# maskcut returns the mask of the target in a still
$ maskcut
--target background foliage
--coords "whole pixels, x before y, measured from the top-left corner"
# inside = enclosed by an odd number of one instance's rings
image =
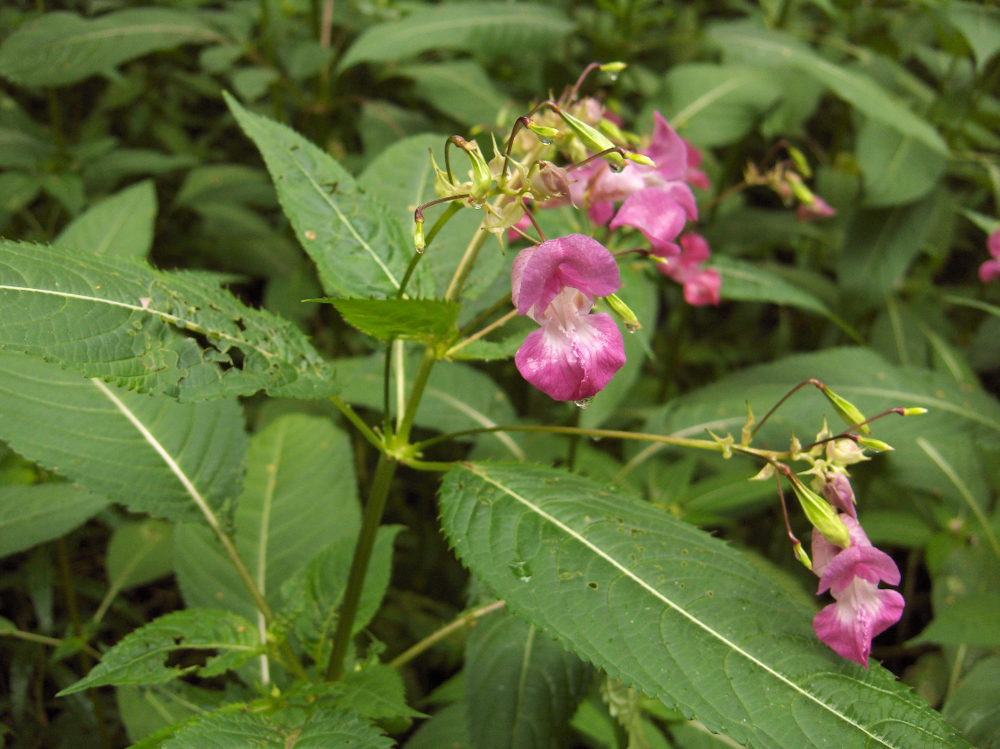
[[[630,0],[413,3],[316,0],[10,1],[0,8],[0,490],[2,720],[8,747],[208,746],[325,747],[639,747],[918,746],[899,725],[921,728],[921,746],[965,746],[942,717],[974,746],[1000,748],[1000,286],[976,278],[1000,209],[1000,8],[991,0]],[[645,325],[626,341],[628,363],[588,410],[553,402],[522,381],[509,357],[525,331],[488,338],[434,368],[415,420],[418,437],[500,424],[600,427],[692,436],[741,428],[748,399],[760,413],[803,378],[820,377],[868,414],[903,404],[931,409],[921,421],[887,422],[877,433],[897,450],[855,471],[861,518],[870,538],[899,563],[907,605],[902,621],[875,641],[871,673],[837,661],[800,626],[817,610],[813,578],[790,557],[772,485],[746,482],[759,467],[742,457],[693,456],[671,448],[524,432],[474,435],[434,449],[434,460],[500,460],[438,475],[403,469],[395,480],[362,597],[347,674],[334,685],[296,683],[262,641],[275,633],[323,671],[376,458],[372,447],[328,401],[336,393],[374,423],[382,419],[384,340],[405,333],[403,372],[416,370],[420,343],[471,321],[506,294],[510,259],[488,244],[457,303],[373,308],[365,299],[393,297],[409,259],[412,208],[434,197],[428,147],[441,163],[446,135],[477,136],[486,153],[530,102],[570,84],[591,60],[628,62],[623,74],[586,83],[633,129],[648,134],[656,108],[703,153],[713,188],[699,192],[701,223],[723,281],[720,307],[690,308],[676,285],[626,261],[621,294]],[[781,140],[797,145],[815,166],[813,189],[838,211],[833,219],[803,224],[766,190],[728,191]],[[441,297],[481,215],[465,210],[440,235],[409,286],[414,296]],[[805,392],[761,432],[766,445],[818,432],[826,401]],[[509,602],[396,668],[394,659],[468,608],[491,604],[495,595]],[[560,209],[539,214],[549,236],[590,229],[582,214]],[[267,622],[228,559],[223,537],[237,550],[275,619]],[[644,587],[626,571],[654,563],[670,570]],[[555,560],[545,549],[588,537]],[[689,571],[687,550],[715,561]]]

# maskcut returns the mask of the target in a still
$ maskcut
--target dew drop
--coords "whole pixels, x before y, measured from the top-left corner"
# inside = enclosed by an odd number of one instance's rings
[[[608,72],[606,75],[611,82],[614,82],[618,80],[619,74],[618,72]]]
[[[620,163],[613,162],[609,162],[609,166],[610,170],[614,173],[619,173],[623,171],[626,165],[624,162]]]
[[[545,138],[539,137],[539,140],[543,146],[550,146],[553,144],[553,140],[550,138]]]
[[[590,398],[586,398],[581,400],[575,401],[576,406],[584,409],[589,407],[595,398],[592,395]]]
[[[634,333],[642,327],[640,323],[625,323],[626,330],[630,333]]]

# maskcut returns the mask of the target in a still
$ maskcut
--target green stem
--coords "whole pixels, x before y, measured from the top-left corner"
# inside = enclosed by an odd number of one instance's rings
[[[477,619],[501,608],[507,604],[503,599],[465,613],[420,641],[388,663],[391,668],[398,669],[415,658],[452,633],[467,626]]]
[[[360,417],[349,404],[345,403],[339,396],[331,396],[331,400],[334,404],[341,412],[358,430],[371,444],[381,451],[385,450],[382,442],[372,430]]]
[[[63,640],[17,629],[8,629],[6,630],[0,630],[0,637],[11,637],[27,641],[58,647],[63,644]],[[96,660],[100,660],[101,654],[89,645],[83,645],[82,650]]]
[[[425,242],[424,251],[420,253],[415,253],[411,259],[406,270],[397,293],[397,298],[403,298],[406,287],[417,265],[426,252],[429,245],[448,221],[461,210],[463,206],[460,202],[453,202],[448,207],[435,222],[425,238]]]
[[[365,509],[363,521],[354,554],[342,605],[340,609],[326,676],[327,681],[334,681],[340,678],[344,661],[351,639],[362,591],[377,533],[380,526],[390,488],[396,471],[397,461],[380,454],[376,472]]]
[[[428,346],[425,350],[415,375],[405,413],[395,436],[394,443],[398,448],[407,444],[415,415],[432,368],[437,359],[433,346]]]

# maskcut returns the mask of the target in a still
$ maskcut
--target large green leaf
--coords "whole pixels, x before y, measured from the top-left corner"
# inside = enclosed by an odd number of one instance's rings
[[[404,226],[412,227],[415,207],[437,198],[434,189],[434,173],[430,153],[432,149],[439,166],[444,164],[444,136],[424,134],[414,136],[398,141],[378,155],[367,167],[358,180],[360,186],[381,198]],[[482,212],[471,209],[459,211],[442,229],[425,252],[420,264],[429,269],[437,295],[443,296],[459,262],[482,220]],[[471,271],[463,288],[462,298],[468,300],[480,297],[504,268],[504,259],[493,242],[488,240]],[[437,206],[427,209],[425,231],[429,230],[445,207]]]
[[[813,295],[785,280],[781,276],[765,267],[742,260],[719,255],[713,259],[712,266],[719,272],[721,279],[720,298],[729,300],[763,302],[795,307],[837,320],[825,304]]]
[[[468,126],[492,126],[496,121],[499,113],[508,101],[495,87],[492,81],[483,69],[473,61],[462,60],[435,64],[423,64],[406,67],[400,72],[405,76],[414,80],[416,94],[443,113]]]
[[[123,503],[133,510],[176,520],[201,521],[205,512],[217,510],[237,493],[247,451],[241,409],[235,400],[218,400],[194,404],[181,404],[169,398],[138,395],[24,355],[0,352],[0,436],[18,453],[112,501]]]
[[[963,35],[971,48],[978,68],[983,69],[1000,48],[1000,9],[982,3],[970,2],[963,0],[951,0],[943,6],[947,18]]]
[[[356,716],[340,711],[321,709],[310,717],[304,719],[300,711],[286,711],[267,715],[245,710],[220,711],[202,718],[180,728],[172,738],[159,745],[160,749],[248,749],[343,749],[389,749],[395,744],[376,729]]]
[[[120,590],[142,585],[172,573],[173,569],[173,524],[153,518],[146,518],[141,520],[130,520],[117,527],[108,544],[105,565],[108,580],[113,588]]]
[[[811,614],[724,543],[641,500],[574,475],[548,468],[511,464],[463,464],[447,473],[441,490],[442,524],[460,559],[514,611],[614,677],[741,743],[757,747],[800,749],[804,746],[870,747],[968,747],[934,711],[875,663],[869,671],[840,657],[818,641],[810,626]]]
[[[879,207],[906,204],[922,198],[931,191],[944,172],[947,160],[942,154],[929,148],[911,136],[904,136],[882,123],[868,119],[861,127],[858,133],[856,147],[857,160],[864,179],[864,202],[867,207]]]
[[[1000,656],[995,655],[982,659],[957,681],[942,709],[943,714],[958,727],[966,738],[981,749],[1000,749]]]
[[[191,609],[167,614],[130,633],[107,652],[87,676],[60,692],[60,696],[74,693],[93,687],[115,684],[155,684],[167,682],[192,672],[204,677],[217,676],[238,666],[261,651],[256,630],[248,621],[232,613],[207,609]],[[191,649],[217,651],[204,665],[180,668],[164,665],[171,652]]]
[[[822,84],[870,118],[920,142],[932,150],[946,156],[950,151],[940,135],[930,124],[901,103],[888,91],[868,75],[827,60],[788,34],[762,28],[747,22],[714,24],[709,33],[728,55],[734,55],[763,66],[789,66]]]
[[[325,418],[292,413],[277,419],[252,438],[249,454],[249,466],[233,520],[234,542],[253,578],[272,606],[281,603],[280,587],[328,544],[353,539],[361,522],[352,451],[348,437]],[[186,603],[190,606],[227,608],[251,619],[256,617],[256,606],[215,536],[198,527],[180,526],[174,541],[174,563]]]
[[[456,702],[440,710],[421,726],[405,744],[405,749],[441,749],[445,746],[449,749],[468,749],[472,747],[467,725],[464,702]]]
[[[983,593],[966,596],[937,612],[935,618],[917,637],[912,640],[912,644],[933,643],[951,645],[967,645],[992,648],[1000,646],[1000,593]]]
[[[371,299],[329,299],[334,305],[348,323],[371,336],[380,340],[399,338],[418,340],[430,343],[444,341],[457,332],[455,325],[461,308],[457,303],[438,300],[390,299],[381,300]]]
[[[429,50],[452,49],[490,55],[510,55],[529,52],[538,55],[541,50],[549,49],[573,28],[573,23],[555,8],[533,3],[455,2],[444,5],[417,7],[402,19],[377,25],[365,31],[348,50],[337,67],[342,70],[362,62],[378,62],[405,59]]]
[[[270,119],[248,112],[227,94],[226,101],[246,135],[254,141],[262,155],[277,189],[280,202],[305,250],[316,264],[325,291],[332,296],[364,298],[395,297],[414,249],[410,233],[382,201],[359,188],[353,177],[329,155],[292,130]],[[419,266],[408,287],[410,295],[419,295],[424,289],[424,274]]]
[[[268,312],[247,307],[227,291],[197,273],[162,273],[138,261],[104,259],[65,250],[0,240],[0,348],[25,352],[139,391],[164,392],[186,400],[250,394],[265,388],[270,395],[315,398],[336,392],[331,371],[297,327]],[[202,349],[186,329],[202,335],[209,347]],[[232,365],[223,371],[218,363]]]
[[[912,262],[920,252],[931,228],[933,194],[923,201],[899,208],[857,212],[850,224],[838,266],[838,275],[844,288],[868,305],[876,304],[899,284]]]
[[[112,12],[94,19],[86,19],[74,13],[59,11],[45,14],[23,25],[6,39],[0,49],[0,74],[16,84],[27,86],[59,86],[75,83],[96,74],[110,72],[120,64],[155,51],[170,49],[186,43],[225,42],[225,38],[194,13],[162,8],[136,8]]]
[[[357,670],[352,670],[344,674],[334,687],[336,706],[367,718],[374,719],[405,717],[427,717],[422,713],[409,707],[406,702],[405,687],[402,678],[397,670],[384,664],[376,664]]]
[[[148,180],[139,183],[97,203],[67,226],[54,242],[55,246],[89,254],[116,257],[145,258],[152,246],[157,207],[156,193],[153,182]]]
[[[567,732],[569,722],[583,694],[588,672],[585,664],[532,625],[504,611],[482,618],[467,639],[464,674],[467,721],[473,746],[477,749],[547,749],[558,744]]]
[[[102,509],[108,504],[107,500],[77,486],[63,483],[48,483],[39,485],[11,486],[0,486],[0,557],[28,549],[40,543],[60,537],[84,522]],[[0,426],[4,422],[0,410]]]

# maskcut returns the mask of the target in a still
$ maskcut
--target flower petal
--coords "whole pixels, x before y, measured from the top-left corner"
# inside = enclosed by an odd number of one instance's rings
[[[988,283],[1000,277],[1000,260],[995,259],[984,262],[979,269],[979,277],[983,283]]]
[[[852,545],[835,556],[825,567],[821,575],[818,593],[823,593],[830,589],[836,596],[842,590],[850,586],[857,579],[863,579],[874,584],[883,581],[890,585],[897,585],[900,581],[900,573],[896,564],[889,555],[872,546]]]
[[[684,179],[688,168],[688,149],[685,141],[681,138],[657,110],[654,114],[655,125],[652,140],[649,147],[645,152],[655,163],[657,169],[664,179],[668,181],[680,181]]]
[[[989,252],[995,259],[1000,260],[1000,227],[989,234],[987,241],[987,247]]]
[[[693,306],[713,305],[718,306],[720,299],[721,277],[715,269],[706,269],[687,275],[683,283],[683,293],[686,302]]]
[[[624,203],[610,224],[611,230],[623,226],[629,226],[639,229],[650,242],[654,253],[669,256],[674,254],[674,241],[685,225],[687,218],[683,207],[665,191],[654,188],[647,188],[634,193]]]
[[[564,287],[576,289],[592,298],[607,296],[618,290],[621,284],[619,270],[614,258],[606,248],[594,239],[580,234],[574,234],[564,237],[546,241],[536,247],[526,249],[519,254],[512,269],[512,299],[521,315],[527,314],[534,307],[536,320],[548,306]],[[530,250],[530,255],[521,263],[521,257]]]
[[[858,663],[866,668],[872,639],[899,620],[905,604],[903,597],[896,591],[880,590],[873,584],[859,579],[849,588],[844,590],[835,603],[827,606],[816,615],[813,621],[814,630],[820,640],[842,656]]]
[[[613,319],[605,313],[580,316],[568,331],[554,318],[545,326],[529,334],[514,359],[520,373],[531,384],[554,399],[560,401],[577,401],[591,397],[604,388],[625,361],[623,338]]]

